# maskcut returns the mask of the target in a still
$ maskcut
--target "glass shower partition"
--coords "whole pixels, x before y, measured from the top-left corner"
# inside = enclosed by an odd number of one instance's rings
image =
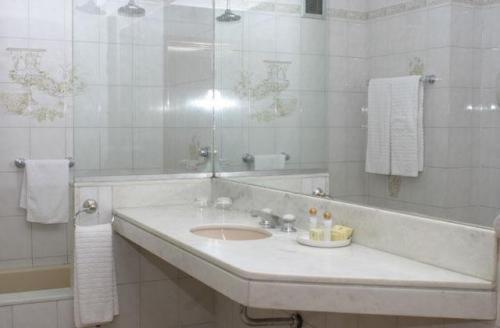
[[[213,34],[214,16],[212,0],[136,1],[137,7],[129,6],[126,1],[75,0],[73,14],[73,40],[75,76],[83,83],[83,88],[74,96],[74,137],[75,175],[88,176],[212,172],[210,151],[213,143]]]

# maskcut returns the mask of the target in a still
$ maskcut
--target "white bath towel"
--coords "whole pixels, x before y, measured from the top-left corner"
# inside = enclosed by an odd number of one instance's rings
[[[367,136],[367,143],[365,168],[366,172],[386,175],[390,174],[390,127],[391,105],[391,79],[375,79],[370,81],[368,95],[368,113]]]
[[[417,177],[419,173],[423,169],[423,87],[420,76],[409,76],[392,79],[392,95],[391,118],[390,122],[391,128],[391,174],[398,176]]]
[[[65,160],[26,160],[20,198],[20,207],[26,209],[27,213],[27,220],[31,222],[47,224],[62,223],[67,223],[69,216],[69,162],[66,158]]]
[[[255,170],[275,170],[284,169],[286,160],[286,155],[282,154],[270,154],[268,155],[255,155],[254,160],[255,160],[254,165]]]
[[[423,154],[424,150],[423,131],[423,86],[420,75],[394,78],[376,79],[370,81],[368,100],[368,122],[366,163],[365,172],[389,175],[415,177],[423,170]]]
[[[112,229],[110,224],[101,224],[103,225],[85,226],[75,226],[75,233],[74,262],[74,316],[76,328],[87,327],[105,323],[112,321],[114,316],[119,313],[115,271],[114,264],[112,246]]]

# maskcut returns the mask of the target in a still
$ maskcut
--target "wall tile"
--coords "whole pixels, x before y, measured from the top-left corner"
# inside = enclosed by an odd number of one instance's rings
[[[396,328],[397,326],[397,317],[387,316],[365,315],[360,315],[358,319],[358,328],[392,328],[390,327]]]
[[[113,249],[115,261],[117,280],[118,284],[134,283],[140,281],[140,255],[138,249],[138,247],[127,240],[116,234],[114,234],[113,239]]]
[[[175,280],[178,276],[178,269],[170,264],[145,250],[141,250],[140,261],[140,274],[142,282],[148,281],[171,280]]]
[[[76,164],[75,169],[82,170],[99,169],[100,165],[100,149],[101,145],[100,140],[100,134],[101,130],[98,128],[74,128],[74,145],[75,151],[74,156]]]
[[[410,317],[399,317],[398,320],[398,328],[408,328],[413,327],[411,328],[428,327],[428,328],[435,327],[443,327],[443,319],[430,318]]]
[[[32,226],[32,238],[33,256],[37,258],[48,257],[63,256],[67,256],[66,228],[66,224],[59,224],[47,225],[34,223]]]
[[[160,326],[165,327],[177,327],[179,324],[179,296],[177,284],[169,280],[164,280],[160,281],[154,281],[141,283],[141,328],[155,328]]]
[[[187,278],[179,280],[180,294],[180,321],[182,325],[189,325],[201,323],[212,322],[214,319],[214,314],[215,296],[213,290],[194,279]]]
[[[8,306],[4,306],[6,307],[0,307],[0,328],[12,328],[13,326],[12,311],[12,307]]]
[[[0,243],[2,251],[0,255],[0,260],[5,260],[24,259],[31,258],[32,254],[31,247],[31,225],[27,223],[24,217],[0,217],[0,223],[2,227],[0,230]]]
[[[101,138],[100,142],[101,148],[101,152],[100,156],[101,160],[101,168],[106,169],[123,169],[132,167],[132,128],[111,128],[109,129],[101,129]]]
[[[58,301],[57,304],[57,312],[58,324],[57,328],[74,328],[73,307],[73,300],[65,300],[63,301]]]
[[[134,137],[133,155],[134,157],[134,168],[146,169],[149,168],[163,168],[163,128],[133,128]]]
[[[64,159],[66,156],[66,130],[63,128],[32,128],[30,137],[31,159]]]
[[[40,328],[52,328],[57,327],[58,322],[57,309],[57,302],[48,302],[44,303],[35,303],[31,304],[15,305],[13,308],[13,328],[31,328],[35,327]]]
[[[0,171],[9,172],[13,172],[18,171],[14,164],[14,160],[18,158],[29,158],[29,128],[0,128]]]
[[[64,40],[65,36],[65,4],[64,0],[52,0],[44,1],[30,0],[30,37],[36,39],[49,39]]]
[[[301,52],[311,54],[324,54],[326,49],[325,49],[327,42],[328,30],[328,26],[327,22],[323,20],[307,19],[301,19]]]
[[[119,316],[115,317],[112,323],[104,325],[103,327],[110,328],[140,328],[140,299],[139,284],[127,284],[123,285],[118,285],[118,294],[119,300],[120,312]]]
[[[0,36],[5,37],[28,37],[29,31],[29,0],[21,0],[13,2],[6,0],[0,1],[0,5],[3,8],[0,14]]]
[[[359,320],[358,316],[350,314],[345,314],[331,313],[326,315],[326,327],[330,327],[357,328],[358,326],[358,320]]]

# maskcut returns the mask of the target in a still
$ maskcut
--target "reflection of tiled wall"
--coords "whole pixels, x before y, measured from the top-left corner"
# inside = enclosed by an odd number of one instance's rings
[[[163,23],[164,9],[162,4],[147,3],[143,4],[148,14],[142,18],[130,18],[116,15],[118,7],[124,5],[123,1],[107,1],[102,7],[106,15],[92,15],[78,10],[74,10],[74,66],[86,85],[86,89],[75,97],[75,137],[75,157],[78,164],[76,168],[79,175],[98,175],[161,172],[163,165],[163,117],[165,92],[164,73],[164,34]],[[86,1],[75,1],[76,6],[82,5]]]
[[[198,1],[199,7],[176,5],[165,6],[165,19],[164,26],[168,48],[164,59],[166,64],[166,82],[168,86],[168,92],[164,122],[165,129],[164,140],[164,166],[168,171],[185,172],[211,171],[211,163],[198,156],[198,148],[212,146],[212,104],[210,91],[213,87],[213,17],[212,2],[208,0]]]
[[[19,192],[23,170],[14,167],[14,160],[19,157],[38,159],[60,159],[73,154],[72,137],[72,113],[71,106],[67,106],[64,117],[51,121],[39,121],[35,118],[7,112],[5,106],[0,105],[0,269],[6,267],[24,267],[67,263],[67,237],[65,224],[47,226],[38,224],[26,223],[25,211],[19,208]],[[42,57],[41,68],[52,76],[60,78],[60,67],[71,66],[71,1],[61,0],[35,1],[31,0],[1,1],[2,9],[0,13],[0,92],[19,92],[19,86],[12,83],[7,74],[13,68],[10,55],[5,48],[14,47],[47,49]]]
[[[327,157],[326,144],[326,94],[328,27],[326,21],[300,17],[300,1],[283,1],[258,1],[252,2],[249,10],[235,12],[243,17],[236,23],[216,23],[215,29],[216,49],[216,88],[233,104],[228,108],[217,111],[217,145],[222,171],[249,170],[248,166],[242,162],[242,155],[246,153],[257,154],[274,154],[285,152],[290,155],[290,159],[286,164],[286,168],[326,168]],[[290,82],[289,88],[280,95],[298,103],[295,109],[285,116],[267,120],[258,119],[255,114],[271,105],[270,97],[260,101],[235,93],[242,72],[251,73],[254,86],[266,78],[268,66],[264,61],[289,61],[287,78]],[[224,7],[220,0],[220,4],[215,15],[221,15]]]
[[[475,132],[474,137],[474,148],[480,152],[479,163],[480,169],[474,170],[474,194],[472,203],[478,207],[478,211],[474,214],[485,224],[490,224],[493,218],[500,213],[500,204],[498,195],[500,194],[500,143],[500,113],[498,109],[493,112],[483,111],[474,115]],[[480,90],[474,90],[474,102],[480,100],[481,104],[487,106],[494,104],[500,105],[500,58],[498,51],[500,44],[500,36],[497,32],[500,26],[500,3],[496,1],[490,1],[496,4],[492,6],[488,6],[475,10],[482,20],[481,57],[479,62],[481,69]],[[480,129],[476,129],[478,119]],[[478,159],[474,159],[477,166]],[[473,66],[476,71],[477,66]]]
[[[367,44],[368,40],[367,22],[364,20],[364,16],[358,14],[365,12],[365,1],[344,1],[332,0],[328,2],[329,48],[328,110],[328,142],[330,185],[330,194],[336,197],[354,199],[365,194],[364,165],[366,132],[362,127],[365,123],[365,118],[360,108],[366,106],[367,92],[367,83],[369,71],[368,50]]]
[[[370,203],[392,208],[419,212],[434,216],[450,218],[483,225],[490,225],[498,212],[498,201],[490,202],[488,197],[496,193],[499,175],[490,154],[495,153],[496,140],[495,135],[498,112],[483,112],[465,111],[467,105],[489,105],[494,103],[494,89],[498,65],[498,60],[491,56],[491,48],[499,44],[491,34],[500,11],[495,7],[472,6],[457,2],[448,2],[435,5],[429,3],[425,6],[410,8],[397,16],[375,6],[369,10],[386,14],[369,19],[370,41],[370,77],[382,77],[408,74],[409,64],[417,58],[423,62],[425,74],[436,74],[441,80],[433,86],[426,85],[424,110],[425,156],[425,166],[423,174],[417,179],[403,178],[399,197],[389,197],[386,176],[368,175],[367,185]]]

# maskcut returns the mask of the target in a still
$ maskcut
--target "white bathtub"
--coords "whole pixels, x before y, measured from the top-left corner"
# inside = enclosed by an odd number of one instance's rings
[[[72,290],[70,287],[71,268],[68,264],[67,266],[58,266],[43,268],[36,268],[0,271],[0,326],[7,328],[16,328],[20,327],[35,328],[73,328],[73,299]]]

